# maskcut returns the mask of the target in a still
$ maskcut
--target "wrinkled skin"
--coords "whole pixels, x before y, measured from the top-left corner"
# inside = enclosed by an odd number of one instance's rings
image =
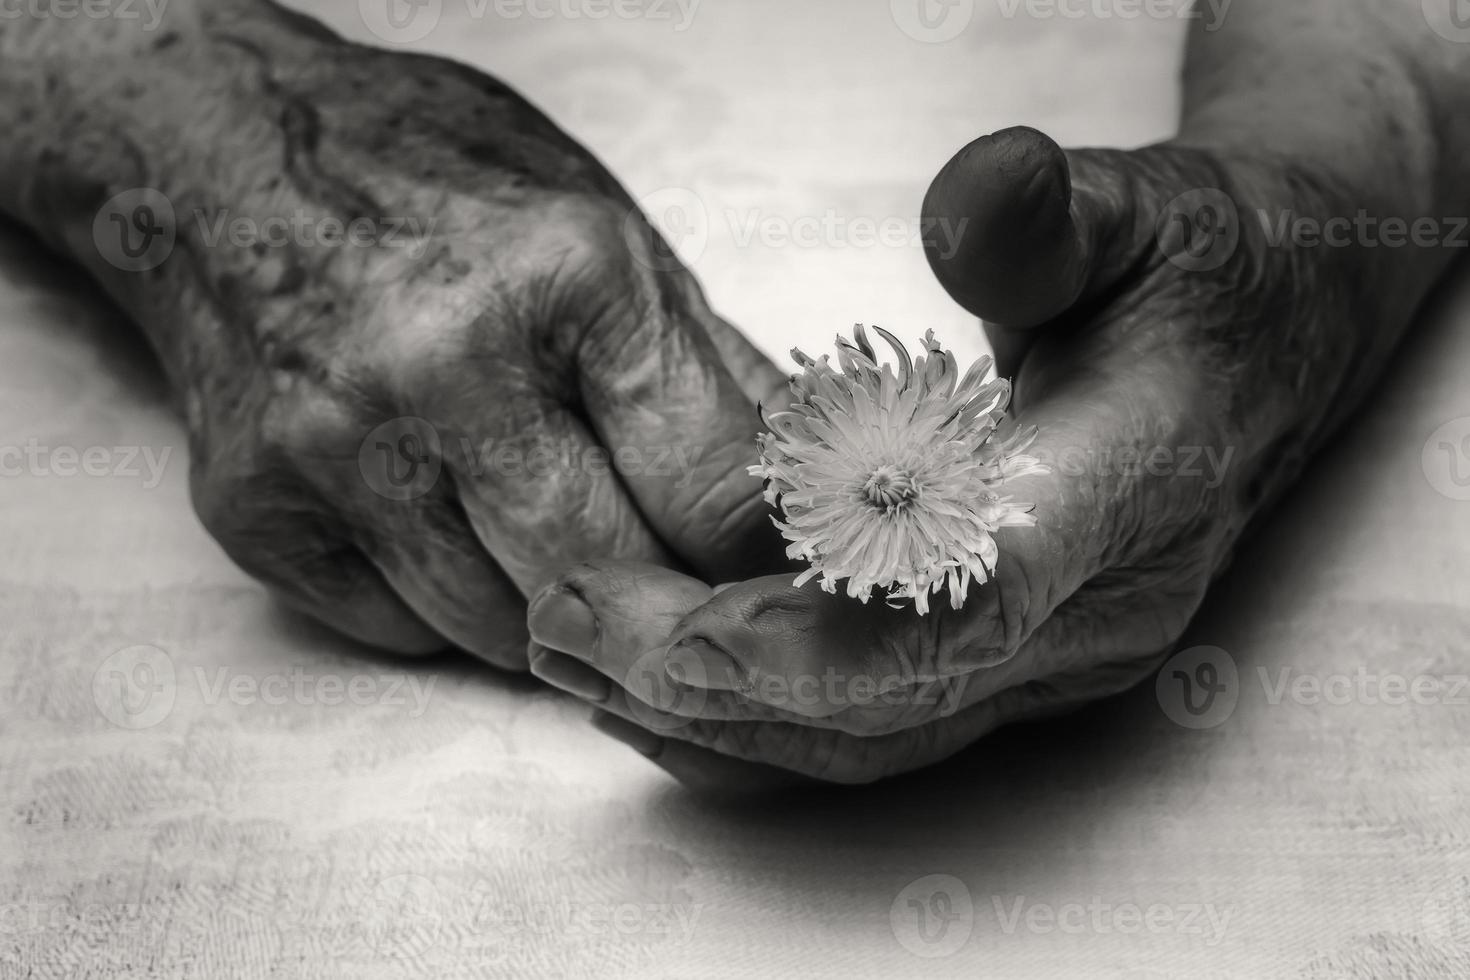
[[[936,273],[957,300],[980,315],[1008,315],[1009,327],[988,326],[1007,373],[1017,369],[1016,418],[1040,429],[1036,453],[1055,464],[1050,474],[1013,481],[1007,493],[1035,503],[1039,527],[1004,529],[997,575],[954,612],[942,598],[929,616],[791,585],[789,574],[751,579],[713,592],[697,580],[649,566],[602,561],[573,568],[532,602],[533,672],[599,706],[602,725],[690,784],[717,789],[761,787],[798,777],[845,783],[867,782],[940,761],[1004,723],[1048,715],[1129,687],[1148,677],[1181,634],[1247,525],[1289,484],[1346,407],[1360,397],[1393,334],[1377,324],[1407,321],[1420,288],[1392,278],[1357,251],[1268,246],[1258,226],[1246,221],[1238,249],[1219,268],[1199,270],[1157,228],[1175,197],[1197,188],[1223,188],[1241,209],[1292,205],[1302,214],[1352,213],[1330,185],[1278,163],[1167,145],[1136,151],[1061,151],[1035,131],[1020,130],[973,143],[939,174],[926,202],[927,218],[973,217],[980,229],[1009,229],[1017,208],[1038,226],[1034,242],[970,236],[954,261],[931,255]],[[1044,270],[1030,281],[1005,267],[1017,248]],[[1162,453],[1151,467],[1115,455],[1124,449]],[[580,607],[596,626],[568,630]],[[823,676],[836,676],[837,686],[812,686]]]
[[[745,468],[758,423],[753,404],[782,379],[736,332],[711,312],[693,278],[671,255],[622,188],[590,154],[502,83],[447,60],[349,45],[309,20],[254,0],[172,5],[158,40],[96,22],[40,18],[0,22],[0,68],[11,103],[5,182],[0,206],[88,267],[147,332],[167,368],[190,431],[192,500],[204,525],[234,560],[293,604],[353,637],[397,653],[419,654],[456,645],[510,670],[526,667],[525,597],[570,561],[617,556],[728,577],[773,569],[774,536]],[[155,270],[121,271],[92,242],[93,218],[115,192],[156,187],[175,211],[179,243]],[[327,218],[373,222],[367,244],[332,245],[292,233],[269,247],[233,237],[232,224],[307,215],[314,236]]]
[[[1238,248],[1219,264],[1196,268],[1156,234],[1177,217],[1211,249],[1197,203],[1170,212],[1178,195],[1213,188],[1238,206],[1317,216],[1463,214],[1464,201],[1373,196],[1369,183],[1400,189],[1464,186],[1464,47],[1431,38],[1414,0],[1302,0],[1289,10],[1258,0],[1222,25],[1231,42],[1201,53],[1194,101],[1227,147],[1301,144],[1303,164],[1179,143],[1132,152],[1060,150],[1034,132],[1013,132],[971,145],[940,174],[925,206],[929,220],[970,221],[961,249],[930,261],[955,300],[989,322],[1004,373],[1017,373],[1017,417],[1040,428],[1039,452],[1057,467],[1009,488],[1036,505],[1038,528],[1004,530],[996,579],[928,617],[794,587],[751,477],[756,399],[778,400],[781,374],[708,309],[697,288],[597,161],[500,83],[448,61],[356,47],[265,0],[174,0],[157,35],[137,35],[113,21],[40,16],[0,20],[0,208],[89,270],[145,330],[168,370],[191,434],[193,500],[205,525],[237,562],[311,614],[360,640],[407,654],[457,645],[509,669],[527,664],[526,594],[533,670],[603,709],[602,724],[689,783],[728,790],[797,778],[862,783],[941,760],[1006,721],[1052,713],[1137,683],[1177,638],[1249,522],[1261,514],[1368,386],[1444,262],[1415,251],[1271,247],[1248,219]],[[425,248],[210,244],[201,232],[219,219],[299,215],[419,221]],[[92,223],[113,193],[143,186],[162,191],[180,217],[178,246],[153,272],[123,272],[101,252]],[[641,451],[683,449],[688,473],[607,472],[605,466],[497,467],[487,453],[545,445]],[[372,461],[391,462],[400,448],[438,478],[398,500]],[[1394,46],[1344,72],[1336,59],[1383,36]],[[1117,461],[1121,450],[1165,454],[1162,469]],[[1199,468],[1204,450],[1228,466]]]

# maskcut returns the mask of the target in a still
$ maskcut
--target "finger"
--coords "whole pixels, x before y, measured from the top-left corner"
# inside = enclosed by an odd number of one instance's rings
[[[635,687],[647,704],[671,705],[681,694],[668,682],[663,669],[668,630],[685,614],[713,594],[706,585],[687,576],[646,563],[590,562],[571,567],[532,599],[527,614],[531,643],[531,669],[539,678],[592,704],[604,703],[614,685]],[[616,592],[617,601],[607,601],[608,594]]]
[[[993,731],[1004,719],[1022,714],[1017,704],[1034,699],[1034,692],[1013,688],[956,714],[922,725],[875,737],[862,737],[831,729],[784,722],[727,722],[651,716],[649,709],[615,687],[599,709],[627,723],[611,733],[684,780],[708,757],[685,748],[685,744],[712,751],[717,755],[819,781],[842,784],[864,784],[940,762]],[[771,783],[748,769],[734,771],[730,778],[748,780],[758,789]],[[694,776],[703,785],[709,777]]]
[[[354,547],[343,545],[339,550],[322,553],[298,566],[290,587],[277,587],[278,595],[289,605],[340,633],[371,647],[406,656],[422,656],[441,652],[450,648],[452,641],[435,630],[398,596],[372,563]]]
[[[667,642],[668,631],[685,614],[709,599],[714,591],[697,579],[651,564],[614,561],[593,561],[570,567],[532,599],[528,612],[529,631],[537,643],[591,662],[597,649],[604,647],[638,651]],[[616,602],[606,599],[616,591]]]
[[[311,410],[297,409],[290,435],[279,436],[296,469],[335,510],[354,541],[405,605],[451,643],[505,670],[526,670],[524,602],[515,584],[484,549],[442,469],[442,447],[435,429],[423,419],[397,419],[377,425],[334,418],[330,407],[314,402]],[[402,461],[394,453],[408,453],[414,465],[390,480]],[[381,447],[391,450],[386,456],[372,451]]]
[[[600,719],[599,727],[659,764],[678,779],[702,790],[731,795],[791,787],[793,776],[839,782],[866,782],[937,762],[1003,724],[1055,714],[1132,686],[1158,661],[1156,655],[1098,670],[1093,664],[1047,676],[1046,683],[1019,681],[970,704],[950,705],[921,723],[868,737],[850,731],[792,721],[715,719],[700,709],[703,694],[667,688],[652,698],[638,683],[614,684],[616,643],[628,643],[628,627],[616,613],[602,617],[612,628],[605,631],[579,611],[578,628],[567,629],[561,616],[548,616],[534,631],[569,649],[593,652],[570,656],[533,642],[531,668],[540,677],[617,720]],[[631,609],[653,588],[652,569],[624,571],[633,588],[608,592],[629,595]],[[602,604],[593,585],[597,577],[618,572],[614,565],[578,580],[576,589]],[[672,610],[668,607],[653,611],[654,629],[663,629]],[[689,585],[683,602],[697,600],[701,587]],[[1057,620],[1057,630],[1076,632],[1075,625]],[[572,592],[550,591],[552,598]],[[536,623],[538,600],[531,613]],[[643,645],[636,639],[629,649]]]
[[[771,674],[753,678],[738,658],[710,649],[708,661],[692,662],[669,642],[686,613],[698,608],[711,593],[703,584],[668,570],[603,561],[571,569],[532,602],[529,617],[533,636],[547,642],[532,642],[532,673],[595,707],[605,704],[615,686],[621,689],[644,726],[657,730],[686,719],[717,721],[786,721],[864,736],[887,734],[954,714],[1002,691],[1044,677],[1047,699],[1059,704],[1098,698],[1136,684],[1154,662],[1156,651],[1138,648],[1132,637],[1151,635],[1158,623],[1149,609],[1108,609],[1113,628],[1101,638],[1087,625],[1101,614],[1094,599],[1076,598],[1060,605],[1037,629],[1014,658],[979,672],[971,671],[903,687],[882,685],[874,672],[858,673],[840,667],[843,645],[831,663],[789,682]]]
[[[646,467],[645,460],[599,445],[585,425],[558,402],[529,392],[501,392],[494,406],[486,406],[483,391],[464,391],[462,400],[445,414],[441,426],[447,466],[474,533],[524,596],[535,594],[560,567],[593,558],[617,556],[626,560],[676,564],[678,560],[660,541],[628,493],[624,476]],[[671,480],[679,478],[671,472],[658,478]]]
[[[525,671],[527,634],[524,622],[524,601],[514,582],[485,552],[458,501],[446,495],[411,501],[382,501],[369,512],[373,530],[366,535],[365,549],[390,585],[417,614],[460,648],[504,670]]]
[[[191,493],[200,521],[237,565],[269,587],[285,604],[356,640],[376,648],[406,655],[423,655],[444,650],[450,642],[432,628],[395,593],[371,562],[351,543],[347,526],[302,482],[263,475],[236,478],[218,472],[207,474],[198,467],[191,474]]]
[[[764,705],[853,733],[876,734],[914,724],[985,696],[969,689],[973,673],[984,666],[996,671],[1014,655],[1004,633],[1021,613],[1000,611],[1009,594],[1025,587],[1024,575],[1001,566],[989,585],[973,590],[964,610],[954,611],[945,604],[920,618],[909,605],[896,609],[879,599],[863,604],[844,595],[828,594],[815,582],[795,588],[789,575],[750,580],[731,586],[688,615],[672,631],[666,661],[669,671],[687,685],[736,695],[747,706],[730,717],[755,717],[749,704]],[[989,690],[1002,686],[1008,671],[994,677]]]
[[[622,688],[643,704],[679,717],[786,720],[800,719],[801,714],[751,701],[722,678],[713,685],[702,676],[693,678],[683,671],[704,669],[700,666],[668,663],[669,633],[686,614],[698,607],[714,593],[704,583],[668,569],[636,563],[590,562],[568,569],[532,600],[528,613],[532,673],[549,683],[594,705],[604,703],[613,684]],[[820,700],[820,691],[801,701]],[[830,715],[839,709],[828,707],[819,714]]]
[[[722,362],[751,405],[774,404],[788,392],[790,377],[761,351],[742,333],[727,321],[710,311],[701,296],[696,305],[696,319],[704,326],[706,334],[718,352]]]
[[[938,279],[955,300],[988,323],[1003,373],[1009,374],[1025,344],[1025,332],[1103,294],[1150,250],[1154,230],[1138,206],[1130,175],[1138,166],[1121,152],[1101,150],[1063,151],[1052,139],[1033,129],[1016,127],[973,141],[948,162],[932,183],[923,205],[927,256]]]
[[[731,336],[719,349],[709,338],[722,329],[688,272],[660,269],[653,232],[639,214],[629,223],[631,256],[622,272],[630,280],[629,295],[656,298],[607,318],[585,336],[578,357],[580,388],[587,415],[604,445],[639,449],[646,459],[664,454],[662,471],[646,467],[625,476],[629,490],[661,539],[707,579],[723,582],[784,567],[784,549],[762,503],[760,480],[749,475],[760,421],[754,400],[731,373],[722,355],[733,356],[750,391],[777,391],[780,387],[776,369]]]

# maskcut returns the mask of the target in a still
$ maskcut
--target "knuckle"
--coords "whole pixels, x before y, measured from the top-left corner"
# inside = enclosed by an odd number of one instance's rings
[[[283,397],[273,399],[260,415],[259,440],[267,455],[293,460],[319,460],[355,457],[361,443],[371,428],[361,413],[344,398],[314,385],[300,384]]]
[[[572,564],[561,571],[554,580],[555,587],[573,594],[586,601],[589,596],[595,596],[609,590],[617,591],[619,580],[611,561],[589,560]]]
[[[294,587],[307,580],[342,582],[340,571],[343,548],[334,542],[323,513],[315,506],[313,497],[282,468],[278,471],[266,469],[248,473],[212,473],[205,469],[196,470],[191,479],[191,501],[202,526],[229,556],[248,573],[272,585]]]

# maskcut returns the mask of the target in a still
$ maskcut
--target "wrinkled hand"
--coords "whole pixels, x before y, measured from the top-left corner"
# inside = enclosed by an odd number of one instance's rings
[[[997,573],[955,612],[941,598],[929,616],[792,585],[789,574],[742,581],[715,592],[696,579],[648,565],[599,562],[571,569],[531,603],[532,672],[596,704],[606,714],[600,724],[688,782],[715,788],[764,785],[779,773],[843,783],[865,782],[937,762],[1007,722],[1047,715],[1131,687],[1150,674],[1184,629],[1248,520],[1295,477],[1331,413],[1334,366],[1357,354],[1353,321],[1371,317],[1349,252],[1296,254],[1209,210],[1220,198],[1193,192],[1206,187],[1246,208],[1293,205],[1299,213],[1339,213],[1276,165],[1166,145],[1133,152],[1061,150],[1034,130],[1012,130],[967,146],[938,176],[925,203],[927,220],[968,220],[962,249],[930,259],[941,281],[961,304],[984,319],[1006,373],[1019,369],[1014,407],[1020,422],[1040,428],[1034,450],[1052,470],[1007,484],[1013,499],[1035,502],[1038,527],[1002,529]]]
[[[237,561],[327,622],[368,642],[401,650],[434,649],[451,642],[503,667],[525,667],[524,598],[569,562],[608,556],[690,568],[710,576],[750,575],[770,538],[745,465],[757,421],[753,404],[781,377],[708,308],[693,277],[677,263],[625,194],[590,156],[509,91],[440,62],[400,58],[374,72],[375,80],[397,75],[402,96],[388,112],[355,105],[328,119],[319,164],[361,195],[374,194],[393,213],[416,215],[428,231],[420,256],[382,248],[277,259],[304,269],[289,312],[280,312],[282,276],[252,275],[215,314],[238,343],[207,349],[194,362],[199,399],[194,495],[203,522]],[[487,116],[471,147],[466,121]],[[252,332],[261,357],[240,356]],[[244,361],[247,377],[219,382]],[[386,148],[370,141],[397,132]]]
[[[581,147],[502,83],[444,59],[359,47],[270,2],[188,5],[169,21],[171,44],[133,43],[121,32],[11,24],[5,84],[18,101],[33,100],[0,158],[17,175],[0,194],[1,206],[93,272],[153,338],[184,408],[191,439],[193,502],[205,526],[237,563],[300,608],[359,640],[394,651],[418,654],[456,645],[507,669],[526,667],[525,597],[571,561],[611,556],[689,569],[717,579],[770,571],[770,530],[745,467],[758,422],[754,403],[781,383],[780,373],[709,309],[698,287],[613,178]],[[170,214],[178,240],[152,267],[131,268],[111,235]],[[120,188],[146,188],[147,210],[107,214]]]

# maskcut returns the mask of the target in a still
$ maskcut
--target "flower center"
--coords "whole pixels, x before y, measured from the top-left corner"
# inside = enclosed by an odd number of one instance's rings
[[[886,511],[890,511],[902,507],[917,496],[918,491],[911,476],[901,469],[887,464],[877,468],[864,484],[863,493],[866,500],[874,507]]]

